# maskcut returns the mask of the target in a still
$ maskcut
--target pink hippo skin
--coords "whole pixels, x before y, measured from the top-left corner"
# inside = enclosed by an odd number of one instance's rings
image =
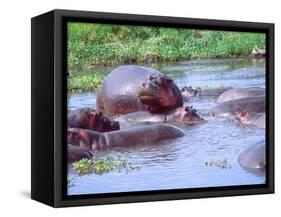
[[[265,113],[246,112],[245,112],[237,112],[235,119],[237,122],[245,124],[253,125],[259,128],[265,128]]]
[[[110,132],[101,133],[89,130],[82,129],[76,128],[72,128],[68,129],[68,136],[67,134],[68,143],[90,151],[100,150],[113,147],[122,146],[124,147],[129,146],[149,144],[154,144],[162,140],[171,139],[184,136],[184,132],[179,128],[172,125],[166,124],[153,124],[149,125],[137,126]]]
[[[111,131],[120,129],[119,123],[111,119],[106,117],[100,112],[98,113],[96,110],[88,108],[81,108],[76,110],[69,113],[68,116],[68,127],[71,128],[78,128],[89,129],[94,131],[103,132]]]
[[[204,119],[200,117],[197,113],[196,109],[193,109],[192,106],[187,106],[185,107],[181,107],[174,110],[166,114],[154,114],[149,112],[143,111],[131,113],[124,115],[122,115],[115,119],[117,121],[121,124],[124,123],[137,123],[144,122],[148,123],[155,122],[173,122],[192,123],[196,123],[204,120]]]

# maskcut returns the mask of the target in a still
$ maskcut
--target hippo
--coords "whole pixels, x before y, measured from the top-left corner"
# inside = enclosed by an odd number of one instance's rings
[[[195,108],[194,110],[192,106],[185,106],[187,107],[182,107],[175,109],[175,110],[165,114],[153,114],[149,112],[143,111],[135,112],[119,116],[119,117],[114,120],[118,121],[120,123],[126,123],[130,122],[134,123],[143,122],[175,122],[190,123],[194,123],[199,122],[205,120],[197,114],[197,110]]]
[[[69,144],[67,146],[68,162],[73,162],[78,161],[82,159],[91,159],[93,155],[92,154],[92,153],[84,149],[77,146],[76,146]]]
[[[253,48],[251,55],[252,58],[257,59],[265,58],[266,56],[266,51],[265,49]]]
[[[253,125],[259,128],[265,128],[266,123],[265,122],[265,113],[246,112],[245,112],[246,111],[242,112],[237,112],[235,119],[238,123],[248,124]]]
[[[179,89],[170,77],[162,74],[158,71],[151,68],[134,65],[124,65],[116,68],[110,73],[106,77],[97,90],[96,100],[97,110],[103,112],[107,115],[112,116],[140,111],[148,111],[152,113],[161,113],[168,112],[177,108],[183,106],[183,100]]]
[[[264,174],[266,165],[265,154],[266,149],[265,144],[265,140],[262,140],[258,142],[245,149],[245,150],[240,153],[238,160],[238,162],[242,168],[254,173],[259,174]]]
[[[219,96],[217,100],[217,103],[221,103],[232,100],[244,98],[251,97],[260,96],[264,96],[265,94],[265,89],[263,88],[233,88],[224,92],[220,95]]]
[[[149,125],[136,126],[115,131],[107,132],[102,133],[84,129],[76,128],[69,128],[67,132],[67,137],[68,143],[79,147],[89,151],[93,151],[100,150],[108,148],[121,146],[125,147],[129,146],[149,144],[153,144],[163,140],[176,138],[184,136],[184,132],[179,128],[172,125],[166,124],[153,124]]]
[[[266,107],[265,102],[265,96],[259,96],[255,97],[251,97],[238,99],[229,101],[219,104],[211,109],[210,112],[213,116],[223,116],[234,115],[238,112],[242,112],[245,111],[262,113],[265,112]]]
[[[199,87],[198,87],[195,89],[192,88],[192,86],[188,87],[186,86],[180,89],[182,94],[183,98],[184,101],[188,101],[189,97],[202,96],[207,96],[216,97],[228,90],[233,88],[231,87],[214,88],[210,88],[202,89]]]
[[[100,112],[98,113],[95,109],[87,108],[80,108],[69,113],[68,116],[68,127],[73,128],[78,128],[89,129],[95,131],[102,132],[106,132],[120,129],[119,123],[106,117]]]

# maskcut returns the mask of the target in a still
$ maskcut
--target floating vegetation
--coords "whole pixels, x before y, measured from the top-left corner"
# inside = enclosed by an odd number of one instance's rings
[[[73,167],[74,169],[80,176],[89,174],[94,173],[100,175],[113,171],[117,171],[121,172],[124,171],[127,173],[133,170],[141,169],[140,168],[140,166],[136,165],[135,165],[130,161],[120,156],[116,156],[118,157],[110,157],[97,159],[95,160],[83,159],[77,162],[73,163]]]
[[[229,161],[227,159],[224,159],[220,160],[210,160],[206,162],[205,163],[206,166],[209,167],[218,167],[224,169],[231,169],[231,165]]]

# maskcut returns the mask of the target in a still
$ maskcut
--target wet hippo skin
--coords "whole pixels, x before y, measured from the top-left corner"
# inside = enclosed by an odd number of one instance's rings
[[[100,132],[106,132],[120,129],[119,123],[109,118],[104,116],[103,114],[99,112],[99,114],[95,109],[87,108],[80,108],[68,113],[68,127],[73,128],[73,127],[87,129]]]
[[[249,125],[253,125],[259,128],[265,128],[266,123],[265,122],[265,113],[246,112],[237,112],[235,119],[238,123],[246,124]]]
[[[76,128],[69,128],[67,133],[68,143],[77,146],[86,150],[92,150],[92,151],[105,149],[107,148],[121,146],[130,146],[148,144],[154,144],[162,140],[171,139],[184,136],[184,132],[179,128],[172,125],[166,124],[150,124],[152,125],[147,125],[131,127],[126,129],[122,129],[118,131],[116,131],[101,133],[89,130]]]
[[[252,145],[241,152],[238,159],[238,163],[239,163],[241,167],[251,172],[256,173],[261,175],[264,173],[266,164],[265,159],[265,153],[266,149],[265,144],[265,140],[262,140]]]
[[[251,97],[238,99],[225,102],[222,103],[214,107],[210,110],[210,114],[214,115],[215,116],[221,116],[234,115],[238,112],[248,111],[249,112],[256,112],[261,113],[265,112],[265,107],[266,109],[265,102],[265,96],[259,96],[255,97]]]
[[[165,122],[173,122],[192,123],[199,122],[204,120],[204,119],[200,117],[197,113],[196,109],[193,109],[192,106],[187,106],[185,107],[181,107],[174,110],[166,114],[154,114],[149,112],[143,111],[131,113],[124,115],[122,115],[115,119],[117,121],[121,123],[132,122],[130,123],[149,122]]]
[[[88,159],[92,158],[92,156],[91,152],[88,151],[84,149],[77,146],[76,146],[69,144],[67,146],[67,150],[68,162],[73,162],[78,161],[82,159]]]
[[[102,111],[107,115],[111,116],[139,111],[148,111],[154,113],[161,113],[170,111],[183,105],[182,97],[180,91],[175,84],[172,79],[156,70],[147,67],[132,65],[126,65],[118,67],[108,74],[97,91],[97,97],[96,102],[98,111]]]
[[[217,102],[217,103],[221,103],[237,99],[252,97],[259,96],[264,96],[265,94],[265,89],[263,88],[257,88],[251,87],[253,88],[233,88],[228,90],[224,92],[218,97]]]

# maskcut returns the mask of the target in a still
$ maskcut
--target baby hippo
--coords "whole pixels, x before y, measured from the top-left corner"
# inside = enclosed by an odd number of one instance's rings
[[[99,114],[96,110],[88,108],[81,108],[76,110],[69,113],[68,116],[68,127],[71,128],[80,128],[87,129],[100,132],[106,132],[120,129],[119,123],[109,118],[104,116],[100,111]]]
[[[76,128],[69,128],[67,134],[68,143],[73,145],[78,146],[83,149],[90,151],[100,150],[113,147],[122,146],[124,147],[129,146],[149,144],[154,144],[160,141],[184,136],[184,132],[180,129],[172,125],[166,124],[154,124],[150,125],[137,126],[116,131],[101,133],[89,130]]]
[[[259,128],[265,128],[265,113],[246,112],[245,112],[237,112],[235,119],[238,123],[248,124],[253,125]]]
[[[82,159],[88,159],[92,158],[92,156],[91,152],[88,151],[84,149],[77,146],[75,146],[68,144],[67,149],[68,158],[68,162],[73,162],[78,161]]]
[[[195,108],[194,110],[192,106],[187,106],[185,107],[181,107],[170,112],[165,114],[153,114],[149,112],[143,111],[130,113],[125,115],[122,115],[115,119],[117,121],[120,123],[137,123],[144,122],[148,123],[155,122],[173,122],[190,123],[194,123],[199,122],[205,120],[202,118],[197,114],[197,110]]]

